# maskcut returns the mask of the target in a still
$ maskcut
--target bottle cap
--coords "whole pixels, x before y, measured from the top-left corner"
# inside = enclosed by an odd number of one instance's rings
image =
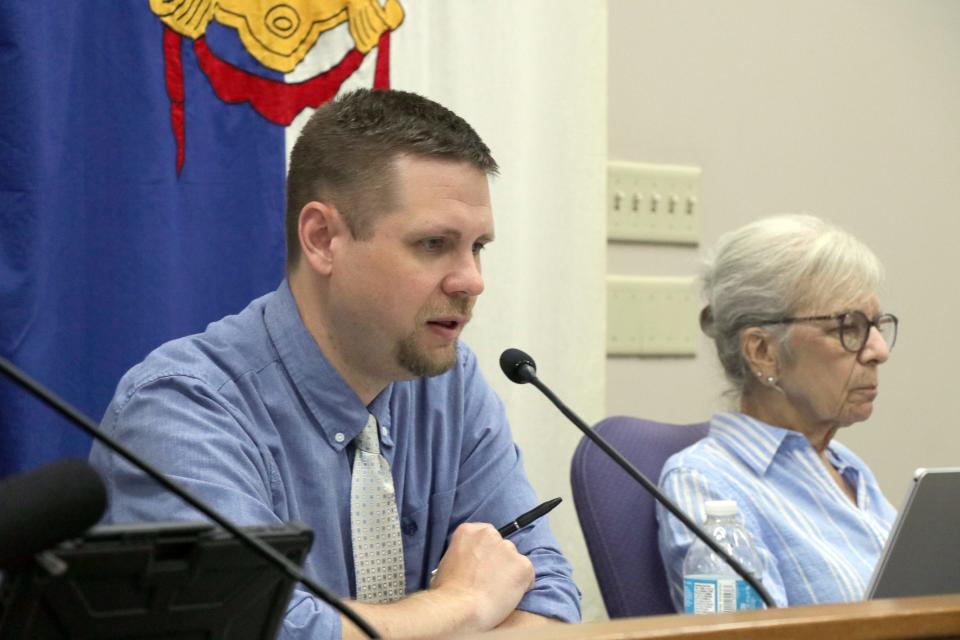
[[[711,500],[705,502],[706,515],[709,517],[726,517],[736,515],[738,510],[736,501],[732,500]]]

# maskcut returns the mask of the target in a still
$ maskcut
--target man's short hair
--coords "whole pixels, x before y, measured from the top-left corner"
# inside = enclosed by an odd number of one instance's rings
[[[321,106],[308,121],[292,149],[287,180],[286,230],[288,270],[294,266],[300,255],[299,232],[299,215],[304,205],[314,199],[335,204],[354,238],[365,239],[372,236],[375,219],[394,205],[393,161],[402,154],[469,163],[488,175],[496,175],[498,167],[487,146],[468,123],[450,110],[420,95],[404,91],[363,89],[346,94]]]

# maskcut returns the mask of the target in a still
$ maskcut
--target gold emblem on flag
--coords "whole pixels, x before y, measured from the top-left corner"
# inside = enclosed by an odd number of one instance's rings
[[[322,33],[346,22],[357,50],[361,53],[367,53],[376,46],[381,35],[398,27],[404,18],[404,11],[398,0],[387,0],[382,6],[380,0],[149,0],[151,10],[171,29],[180,35],[195,39],[204,35],[211,20],[236,29],[244,46],[255,59],[268,68],[285,73],[290,72],[300,63]]]

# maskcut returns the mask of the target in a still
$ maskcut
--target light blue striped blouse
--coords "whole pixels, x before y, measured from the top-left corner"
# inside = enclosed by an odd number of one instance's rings
[[[716,499],[736,499],[742,521],[753,536],[764,562],[763,583],[779,606],[860,600],[863,595],[897,513],[882,493],[872,473],[861,459],[835,440],[827,447],[828,458],[855,491],[858,504],[854,505],[832,479],[809,441],[800,432],[774,427],[742,414],[724,413],[712,417],[709,436],[669,458],[660,477],[661,489],[698,523],[705,520],[704,501]],[[693,537],[683,525],[658,505],[659,543],[675,606],[682,611],[682,563]]]

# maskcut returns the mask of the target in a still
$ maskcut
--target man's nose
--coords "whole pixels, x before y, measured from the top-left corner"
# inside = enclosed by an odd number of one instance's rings
[[[478,256],[471,252],[468,257],[459,258],[453,268],[444,281],[444,290],[449,296],[458,294],[473,297],[479,296],[485,289]]]

